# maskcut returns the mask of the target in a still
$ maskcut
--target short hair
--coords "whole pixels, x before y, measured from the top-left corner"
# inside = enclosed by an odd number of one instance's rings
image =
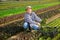
[[[28,8],[32,9],[32,7],[31,6],[27,6],[25,10],[30,9]]]

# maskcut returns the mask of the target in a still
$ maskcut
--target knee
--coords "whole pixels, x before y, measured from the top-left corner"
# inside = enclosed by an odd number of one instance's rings
[[[28,27],[28,23],[26,21],[23,25],[24,28],[26,29]]]

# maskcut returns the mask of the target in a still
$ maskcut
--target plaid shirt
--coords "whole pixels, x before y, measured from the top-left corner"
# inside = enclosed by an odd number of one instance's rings
[[[37,24],[36,21],[39,22],[43,21],[41,20],[42,19],[38,17],[35,13],[35,12],[30,13],[32,14],[26,13],[24,17],[25,22],[27,22],[31,24]]]

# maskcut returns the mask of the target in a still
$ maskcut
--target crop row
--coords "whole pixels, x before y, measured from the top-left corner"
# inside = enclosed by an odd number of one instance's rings
[[[49,23],[48,26],[54,26],[52,27],[59,26],[60,26],[60,17],[56,19]]]
[[[21,2],[20,3],[18,2],[14,3],[4,3],[6,4],[2,3],[0,5],[0,18],[2,18],[8,16],[19,14],[24,13],[25,12],[25,8],[27,5],[31,5],[34,11],[35,10],[36,10],[49,7],[50,6],[58,5],[59,3],[60,2],[54,3],[42,4],[39,3],[41,2],[23,2],[25,3]]]

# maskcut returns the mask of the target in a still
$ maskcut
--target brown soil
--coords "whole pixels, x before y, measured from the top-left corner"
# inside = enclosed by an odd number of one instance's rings
[[[60,17],[60,14],[58,14],[54,16],[46,20],[48,21],[46,22],[47,24],[59,17]]]
[[[41,34],[36,32],[37,33],[27,32],[22,32],[18,34],[7,39],[8,40],[38,40]]]

